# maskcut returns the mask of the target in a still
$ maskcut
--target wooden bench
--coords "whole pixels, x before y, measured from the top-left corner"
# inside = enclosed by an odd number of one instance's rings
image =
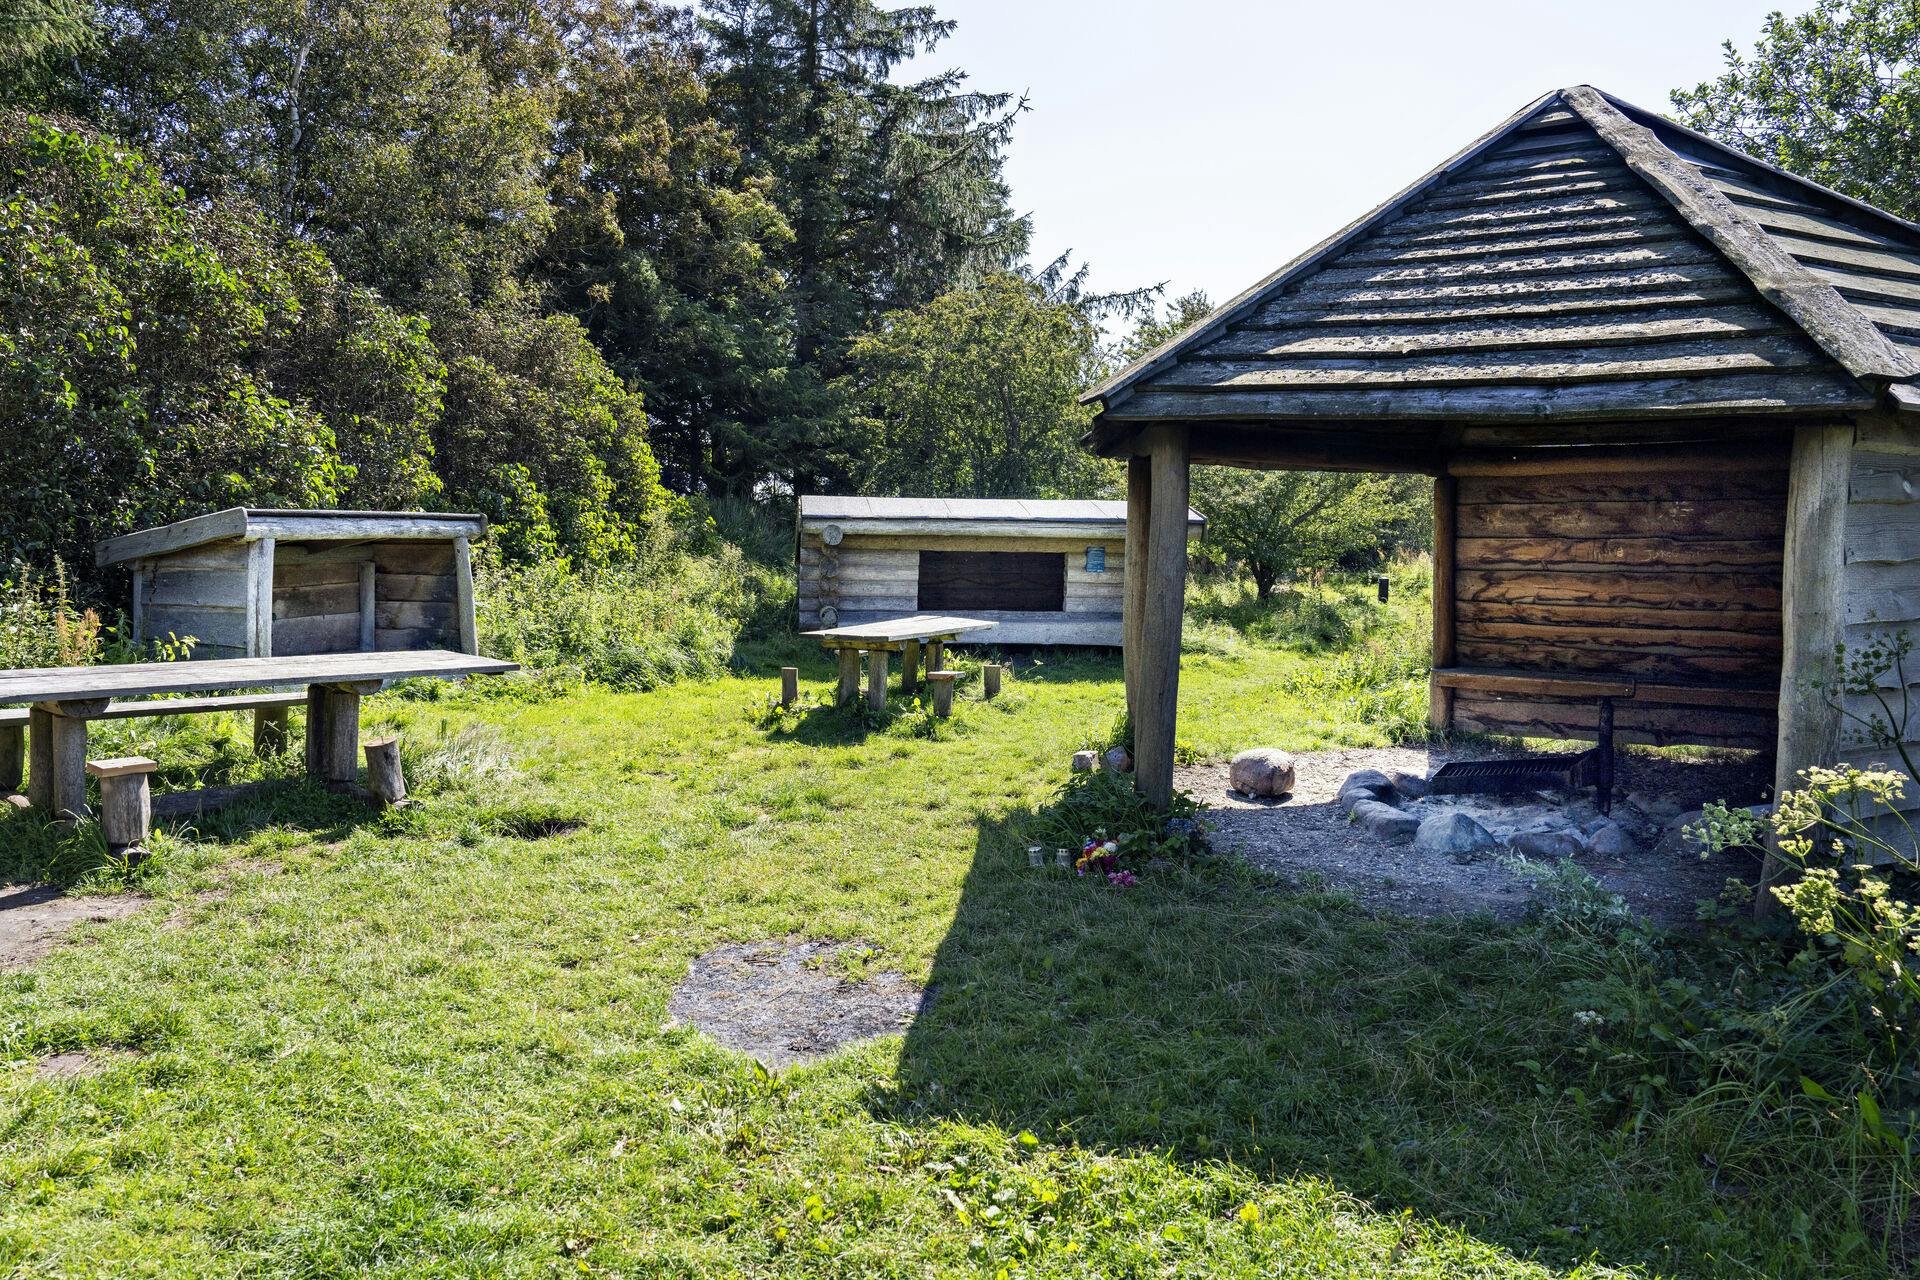
[[[31,805],[50,816],[86,817],[87,724],[91,720],[252,709],[256,717],[256,746],[267,745],[276,736],[284,746],[286,711],[302,701],[307,707],[307,772],[331,787],[351,786],[357,770],[360,699],[391,681],[410,678],[452,678],[514,671],[515,664],[443,650],[411,650],[0,671],[0,704],[29,703],[31,708],[0,712],[0,793],[18,789],[23,744],[22,724],[31,729],[32,768],[27,775]],[[305,686],[304,693],[233,693],[229,690]],[[138,700],[150,695],[212,695]]]
[[[1590,738],[1597,732],[1600,700],[1613,700],[1616,709],[1615,738],[1658,746],[1681,744],[1769,749],[1774,745],[1778,690],[1753,685],[1696,683],[1608,674],[1543,672],[1509,668],[1437,667],[1431,674],[1435,687],[1449,691],[1453,712],[1450,726],[1468,731],[1548,738]]]

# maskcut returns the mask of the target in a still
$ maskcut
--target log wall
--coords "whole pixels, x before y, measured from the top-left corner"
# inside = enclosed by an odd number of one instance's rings
[[[1871,419],[1861,422],[1855,439],[1849,483],[1842,587],[1845,602],[1842,640],[1852,652],[1883,638],[1907,637],[1916,645],[1899,672],[1889,672],[1879,680],[1891,717],[1873,694],[1846,696],[1837,754],[1839,761],[1860,766],[1903,769],[1898,751],[1871,745],[1873,738],[1860,719],[1880,719],[1890,728],[1902,718],[1901,736],[1913,756],[1920,757],[1920,429],[1887,420]],[[1910,784],[1899,808],[1920,811],[1920,784]],[[1905,825],[1890,822],[1893,829],[1905,834]]]
[[[967,616],[997,622],[995,629],[980,636],[983,643],[1011,644],[1120,646],[1125,541],[1105,536],[1086,538],[847,534],[837,547],[827,547],[815,531],[802,531],[798,556],[798,613],[802,630],[823,627],[820,610],[830,604],[837,612],[835,625],[854,625],[923,611],[918,601],[921,551],[993,551],[1060,554],[1067,561],[1063,608],[1059,611],[965,611]],[[1088,548],[1105,551],[1105,572],[1091,573],[1085,568]]]
[[[1599,463],[1566,475],[1463,475],[1458,478],[1453,582],[1455,663],[1551,675],[1592,674],[1628,677],[1645,686],[1635,698],[1617,704],[1617,737],[1662,745],[1684,742],[1764,748],[1772,744],[1775,719],[1764,698],[1717,699],[1697,691],[1723,689],[1756,693],[1778,687],[1781,658],[1781,580],[1787,477],[1784,469],[1704,473],[1679,464],[1662,471],[1611,469]],[[1454,725],[1469,730],[1568,738],[1593,736],[1596,711],[1593,698],[1499,697],[1461,689],[1454,698]]]

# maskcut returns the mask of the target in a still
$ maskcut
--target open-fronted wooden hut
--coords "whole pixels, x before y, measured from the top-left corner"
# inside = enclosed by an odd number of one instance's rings
[[[1124,502],[802,495],[800,499],[796,555],[799,619],[803,628],[856,625],[918,613],[955,614],[994,622],[992,644],[1118,646],[1122,643],[1121,606],[1127,512]],[[1182,506],[1182,541],[1200,535],[1205,521]]]
[[[132,575],[132,626],[140,640],[194,637],[193,657],[263,657],[345,652],[445,648],[478,653],[469,544],[485,534],[485,517],[473,514],[232,508],[105,540],[95,550],[99,566],[127,565]]]
[[[1859,752],[1832,701],[1816,691],[1837,643],[1920,625],[1920,228],[1745,156],[1584,85],[1546,95],[1393,198],[1098,387],[1091,447],[1129,462],[1129,561],[1127,673],[1141,789],[1163,803],[1170,792],[1185,544],[1170,513],[1185,512],[1189,463],[1416,472],[1436,476],[1433,722],[1438,725],[1559,737],[1593,736],[1600,698],[1613,698],[1621,738],[1778,748],[1777,775]]]

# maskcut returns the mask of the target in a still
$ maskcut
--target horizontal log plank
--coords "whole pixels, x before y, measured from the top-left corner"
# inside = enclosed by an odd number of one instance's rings
[[[1784,502],[1731,499],[1682,502],[1616,501],[1505,503],[1482,503],[1460,506],[1458,535],[1465,538],[1539,537],[1552,538],[1598,538],[1629,536],[1698,539],[1747,539],[1770,542],[1785,538]]]
[[[1555,627],[1644,628],[1654,630],[1693,629],[1773,636],[1777,640],[1781,632],[1780,613],[1717,607],[1683,608],[1670,605],[1650,606],[1611,604],[1522,604],[1460,600],[1455,603],[1456,620],[1469,623],[1533,623]]]
[[[1370,238],[1338,260],[1342,267],[1406,265],[1455,261],[1479,261],[1557,253],[1671,245],[1691,242],[1685,229],[1672,224],[1621,217],[1593,226],[1580,224],[1522,235],[1506,229],[1497,235],[1482,233],[1456,236],[1426,231],[1416,236],[1383,235]]]
[[[1709,476],[1674,472],[1622,475],[1606,475],[1595,462],[1591,471],[1554,477],[1464,476],[1458,481],[1459,505],[1565,503],[1630,503],[1663,504],[1760,500],[1783,508],[1788,479],[1784,470],[1722,473]]]
[[[275,655],[294,656],[346,652],[358,649],[360,641],[360,617],[356,612],[275,619],[273,630],[273,646]]]
[[[1680,682],[1723,680],[1758,682],[1778,677],[1778,655],[1706,653],[1688,646],[1667,653],[1636,646],[1599,648],[1574,644],[1462,635],[1456,638],[1456,657],[1465,664],[1480,666],[1517,666],[1573,672],[1619,674],[1671,680]]]
[[[1460,568],[1537,568],[1549,565],[1560,571],[1577,572],[1587,568],[1634,568],[1658,570],[1715,569],[1747,570],[1769,568],[1778,571],[1783,557],[1783,544],[1741,539],[1677,541],[1660,536],[1643,537],[1533,538],[1461,537],[1457,543],[1456,562]]]
[[[1614,741],[1658,746],[1693,745],[1764,749],[1770,745],[1775,731],[1773,718],[1762,714],[1647,708],[1626,704],[1616,708]],[[1596,732],[1591,709],[1571,704],[1543,704],[1489,700],[1470,695],[1459,695],[1454,704],[1454,727],[1469,732],[1551,739],[1591,739]]]
[[[1731,281],[1707,287],[1684,286],[1609,295],[1427,302],[1415,301],[1332,309],[1294,305],[1286,295],[1250,314],[1249,324],[1262,327],[1381,325],[1427,326],[1444,321],[1481,321],[1586,315],[1595,316],[1657,308],[1701,307],[1751,303],[1751,291]]]
[[[333,583],[294,587],[276,587],[273,594],[272,609],[276,624],[284,620],[342,614],[357,614],[359,602],[359,587],[357,581],[350,583]]]
[[[1523,606],[1580,605],[1661,609],[1742,611],[1777,617],[1781,604],[1781,585],[1777,575],[1762,573],[1653,573],[1615,572],[1603,569],[1569,573],[1546,570],[1495,570],[1456,568],[1455,595],[1460,603],[1496,603]]]
[[[457,595],[455,578],[449,574],[388,572],[377,574],[376,591],[379,598],[396,601],[452,603]]]
[[[171,635],[180,639],[191,637],[202,643],[246,650],[248,638],[247,616],[243,607],[147,607],[142,625],[148,636],[163,639]]]
[[[476,674],[500,674],[519,669],[514,663],[440,650],[425,650],[406,653],[380,654],[345,653],[320,656],[252,658],[213,661],[132,663],[0,672],[0,705],[36,702],[202,692],[314,684],[351,683],[428,676],[447,678]]]
[[[1863,562],[1907,562],[1920,560],[1920,508],[1910,504],[1859,504],[1849,506],[1846,517],[1845,558],[1848,564]]]
[[[1910,503],[1920,491],[1920,457],[1894,454],[1865,452],[1856,446],[1849,488],[1849,503]]]
[[[325,559],[284,559],[276,547],[274,579],[274,591],[313,586],[351,584],[357,587],[361,567],[370,557],[363,550],[357,560]]]
[[[1677,239],[1612,246],[1601,246],[1519,256],[1478,253],[1469,258],[1458,253],[1458,262],[1445,257],[1436,260],[1412,261],[1402,258],[1348,265],[1343,257],[1339,265],[1315,274],[1312,281],[1321,286],[1346,284],[1385,284],[1516,279],[1539,276],[1553,277],[1632,268],[1653,268],[1691,264],[1717,264],[1717,259],[1710,249],[1691,241]]]
[[[1590,651],[1614,651],[1681,656],[1697,653],[1777,655],[1782,650],[1779,631],[1665,627],[1649,616],[1647,625],[1611,626],[1588,624],[1562,626],[1531,622],[1474,618],[1462,613],[1456,619],[1457,640],[1479,639],[1572,645]]]
[[[147,606],[220,607],[245,608],[247,596],[245,570],[237,568],[203,569],[180,569],[167,562],[153,574],[146,591]]]

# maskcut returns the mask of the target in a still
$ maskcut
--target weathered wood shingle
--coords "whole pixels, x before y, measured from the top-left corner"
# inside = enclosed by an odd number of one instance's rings
[[[1791,178],[1584,87],[1552,94],[1387,205],[1095,390],[1104,429],[1150,420],[1499,420],[1755,414],[1865,409],[1877,401],[1880,383],[1910,375],[1920,352],[1920,230]]]

